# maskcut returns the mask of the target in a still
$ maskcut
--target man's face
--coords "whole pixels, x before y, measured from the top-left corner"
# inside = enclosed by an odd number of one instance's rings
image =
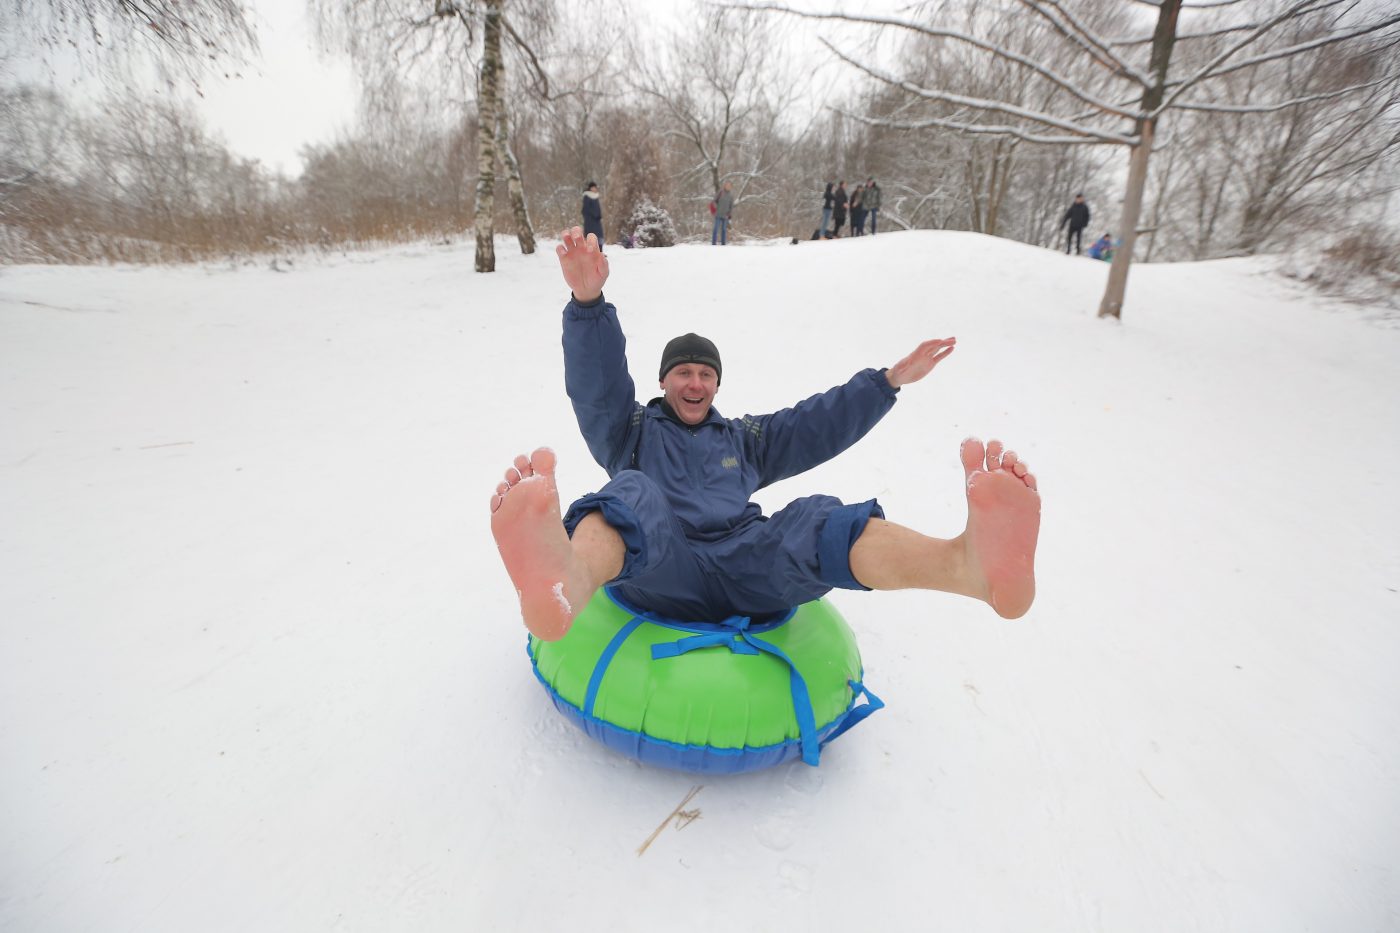
[[[706,418],[718,389],[718,375],[711,366],[695,363],[682,363],[670,369],[660,383],[666,401],[683,423],[696,426]]]

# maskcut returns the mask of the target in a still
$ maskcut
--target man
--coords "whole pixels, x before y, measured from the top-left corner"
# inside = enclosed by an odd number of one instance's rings
[[[725,181],[720,192],[714,202],[714,209],[715,217],[712,232],[712,245],[727,245],[727,231],[734,204],[734,199],[731,182]]]
[[[1077,195],[1072,203],[1063,216],[1059,226],[1062,230],[1068,222],[1069,227],[1066,244],[1066,253],[1069,254],[1072,246],[1075,254],[1080,254],[1082,242],[1082,232],[1088,225],[1090,218],[1090,211],[1082,193]]]
[[[834,211],[833,216],[833,238],[839,238],[841,227],[845,224],[849,197],[845,189],[845,182],[841,179],[833,196]]]
[[[771,415],[724,420],[712,406],[723,379],[720,355],[713,343],[693,333],[673,339],[664,350],[659,371],[663,396],[640,406],[626,364],[625,342],[615,308],[602,299],[609,261],[579,227],[563,232],[557,252],[572,298],[564,311],[565,385],[591,452],[612,478],[602,489],[579,499],[561,516],[553,452],[545,448],[517,457],[491,499],[493,536],[519,596],[526,627],[543,640],[561,639],[598,587],[611,582],[628,601],[671,618],[716,621],[732,615],[777,613],[833,589],[932,589],[980,598],[1007,619],[1024,615],[1034,598],[1033,558],[1040,520],[1035,479],[1013,452],[969,438],[961,447],[970,515],[964,533],[951,540],[933,539],[886,520],[876,500],[848,505],[830,496],[806,496],[765,519],[749,498],[755,490],[818,465],[855,443],[891,409],[901,388],[921,380],[954,350],[955,339],[928,340],[888,370],[863,369],[846,383]]]
[[[863,200],[863,206],[868,210],[870,233],[873,237],[877,233],[878,213],[881,203],[881,191],[874,179],[870,177],[866,184]]]
[[[600,194],[596,182],[590,181],[585,188],[582,205],[583,228],[586,234],[591,234],[595,235],[601,251],[605,242],[602,221]]]

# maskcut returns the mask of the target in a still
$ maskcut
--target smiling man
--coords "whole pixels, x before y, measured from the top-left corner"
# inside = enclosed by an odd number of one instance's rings
[[[927,340],[889,369],[863,369],[846,382],[773,414],[728,419],[714,407],[723,375],[721,355],[713,342],[692,332],[669,341],[662,353],[658,377],[662,396],[640,405],[628,369],[617,309],[602,298],[609,267],[594,238],[577,227],[563,233],[557,252],[572,298],[564,311],[565,386],[589,450],[611,479],[602,489],[578,499],[561,515],[553,452],[545,447],[518,457],[491,499],[493,534],[518,594],[527,628],[546,641],[562,637],[598,587],[610,583],[630,602],[674,619],[717,621],[731,615],[773,614],[839,589],[926,588],[980,598],[1005,618],[1023,616],[1034,598],[1033,560],[1039,524],[1039,495],[1026,465],[997,442],[964,441],[961,455],[967,478],[968,520],[964,533],[951,540],[932,538],[886,520],[876,500],[848,504],[829,496],[805,496],[768,517],[749,499],[756,490],[826,462],[855,443],[891,410],[901,387],[921,380],[954,350],[954,338]]]

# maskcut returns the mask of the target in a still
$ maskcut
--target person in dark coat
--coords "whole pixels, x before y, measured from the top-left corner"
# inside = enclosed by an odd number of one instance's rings
[[[589,450],[610,481],[561,512],[554,452],[544,447],[516,458],[491,498],[491,529],[531,633],[547,641],[562,638],[598,588],[606,584],[628,603],[673,619],[703,621],[778,614],[838,587],[846,589],[932,589],[981,599],[1006,619],[1024,615],[1034,598],[1033,559],[1039,524],[1039,499],[1033,474],[998,442],[964,441],[961,451],[969,513],[965,531],[955,539],[935,539],[885,520],[877,500],[849,503],[828,495],[807,495],[766,518],[752,497],[756,490],[811,469],[854,445],[891,411],[902,389],[927,377],[956,347],[954,338],[927,340],[891,367],[860,369],[848,381],[772,414],[725,418],[712,406],[722,382],[721,356],[714,342],[691,332],[669,341],[659,358],[660,397],[641,405],[628,366],[624,333],[616,307],[603,298],[609,263],[580,228],[562,232],[557,254],[571,297],[563,312],[564,383]],[[795,382],[802,374],[803,361],[789,355],[769,361]]]
[[[865,190],[863,185],[858,185],[852,194],[850,203],[852,236],[860,236],[864,235],[865,222],[867,210],[864,206],[863,199]]]
[[[601,252],[605,242],[601,206],[600,196],[596,182],[591,181],[587,184],[583,197],[582,206],[583,228],[586,235],[590,233],[596,235],[598,244]]]
[[[1066,253],[1070,254],[1072,246],[1075,254],[1081,253],[1082,237],[1082,232],[1088,225],[1090,218],[1090,210],[1082,193],[1076,196],[1072,205],[1068,208],[1063,216],[1059,226],[1062,230],[1068,223],[1068,232],[1066,244]]]
[[[833,190],[834,182],[827,181],[823,195],[823,211],[820,225],[812,239],[830,238],[829,225],[832,217],[834,197]]]
[[[861,197],[861,205],[865,207],[871,217],[871,236],[875,236],[875,224],[879,224],[879,203],[882,199],[879,195],[879,185],[875,185],[875,178],[870,178],[865,184],[865,193]]]
[[[833,224],[832,237],[839,237],[841,227],[846,223],[848,196],[844,186],[844,179],[838,185],[833,197]]]

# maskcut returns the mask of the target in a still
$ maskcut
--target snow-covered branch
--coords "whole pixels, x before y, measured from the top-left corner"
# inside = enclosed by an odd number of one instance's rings
[[[826,13],[802,11],[774,2],[728,4],[734,8],[790,14],[801,18],[820,20],[832,20],[905,29],[932,38],[943,38],[962,42],[1031,70],[1055,85],[1099,110],[1128,119],[1138,119],[1142,114],[1104,100],[1080,87],[1073,82],[1032,59],[992,42],[981,39],[961,31],[926,25],[893,17],[836,12]]]
[[[841,60],[883,83],[923,98],[1029,120],[1102,142],[1129,145],[1134,145],[1134,137],[1082,125],[1066,119],[999,101],[982,98],[975,98],[920,86],[912,82],[860,63],[846,55],[826,40],[822,39],[823,43]]]
[[[1375,32],[1400,22],[1400,14],[1344,33],[1327,36],[1279,49],[1237,62],[1229,66],[1212,72],[1198,80],[1208,80],[1271,61],[1296,55],[1350,39]]]
[[[1318,0],[1299,0],[1259,25],[1243,38],[1231,45],[1175,87],[1162,101],[1154,113],[1154,117],[1170,108],[1183,93],[1197,83],[1225,71],[1217,71],[1223,64],[1241,50],[1259,39],[1271,30],[1282,23],[1312,11],[1308,9],[1315,6]]]
[[[1114,139],[1078,136],[1050,136],[1031,133],[1019,127],[1008,125],[979,124],[940,118],[927,118],[911,122],[873,118],[837,109],[837,113],[867,125],[902,130],[918,130],[936,127],[949,129],[973,135],[984,135],[1016,138],[1029,143],[1061,145],[1136,145],[1138,137],[1122,137]]]
[[[1225,113],[1261,113],[1274,112],[1298,105],[1337,98],[1394,81],[1393,77],[1385,77],[1374,81],[1348,87],[1335,91],[1301,97],[1275,103],[1243,105],[1233,105],[1208,102],[1176,104],[1177,109]]]
[[[1134,80],[1146,88],[1153,83],[1150,77],[1124,59],[1111,49],[1104,40],[1066,11],[1057,0],[1018,0],[1024,5],[1045,19],[1056,31],[1088,53],[1094,61],[1114,73]],[[1062,23],[1055,13],[1064,19]]]

